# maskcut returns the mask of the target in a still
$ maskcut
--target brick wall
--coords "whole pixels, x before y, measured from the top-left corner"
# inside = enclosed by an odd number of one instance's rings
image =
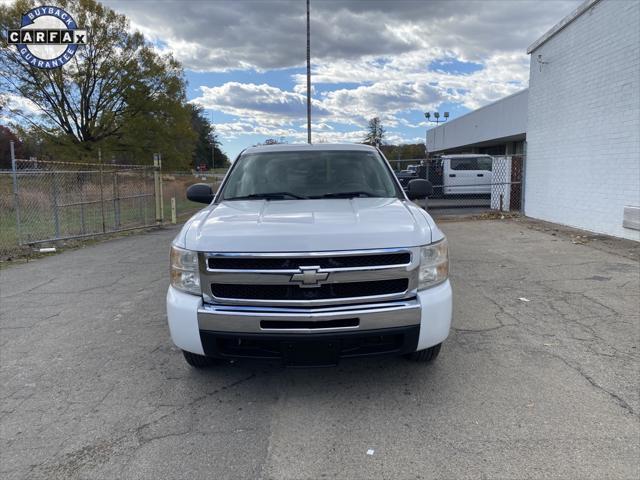
[[[531,54],[527,134],[527,156],[525,194],[525,212],[528,216],[606,234],[640,240],[640,232],[622,227],[624,205],[640,205],[640,2],[636,0],[601,0]],[[538,54],[546,64],[539,65]]]

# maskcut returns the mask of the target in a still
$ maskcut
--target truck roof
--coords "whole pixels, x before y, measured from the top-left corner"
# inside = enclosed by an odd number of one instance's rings
[[[299,144],[286,144],[264,145],[250,147],[244,150],[243,153],[252,153],[270,151],[315,151],[338,150],[363,151],[377,151],[376,148],[368,145],[351,143],[325,143],[313,144],[301,143]]]
[[[487,157],[491,157],[491,155],[485,154],[449,154],[445,155],[442,155],[441,158],[470,158]]]

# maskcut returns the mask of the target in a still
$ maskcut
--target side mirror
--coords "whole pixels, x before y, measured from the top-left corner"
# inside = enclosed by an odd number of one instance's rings
[[[189,186],[186,193],[187,199],[195,202],[208,204],[211,203],[214,197],[214,192],[209,184],[202,183],[198,183],[193,185]]]
[[[407,195],[409,199],[418,199],[425,198],[431,195],[433,190],[432,184],[428,180],[422,179],[414,179],[409,181],[408,186]]]

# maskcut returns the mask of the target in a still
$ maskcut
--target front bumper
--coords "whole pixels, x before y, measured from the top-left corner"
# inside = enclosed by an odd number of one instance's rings
[[[274,351],[276,342],[282,348],[288,344],[312,349],[321,344],[332,351],[351,344],[351,353],[356,352],[353,340],[362,347],[354,355],[338,353],[338,357],[398,353],[425,349],[442,342],[449,334],[452,312],[452,297],[450,284],[448,280],[442,284],[420,292],[413,299],[362,305],[350,305],[334,307],[296,308],[242,307],[204,304],[201,297],[183,293],[170,287],[167,296],[167,313],[172,340],[181,349],[203,355],[231,357],[251,356],[265,358],[264,351]],[[232,347],[234,342],[241,346],[244,338],[244,345],[260,343],[255,355],[241,353]],[[370,348],[375,336],[379,337],[378,347]]]

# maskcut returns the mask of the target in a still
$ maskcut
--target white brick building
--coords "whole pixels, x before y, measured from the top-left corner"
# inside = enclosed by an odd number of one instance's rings
[[[532,45],[527,52],[531,54],[527,131],[527,156],[525,182],[525,215],[605,234],[640,240],[640,231],[622,226],[625,206],[640,206],[640,0],[588,0]]]

